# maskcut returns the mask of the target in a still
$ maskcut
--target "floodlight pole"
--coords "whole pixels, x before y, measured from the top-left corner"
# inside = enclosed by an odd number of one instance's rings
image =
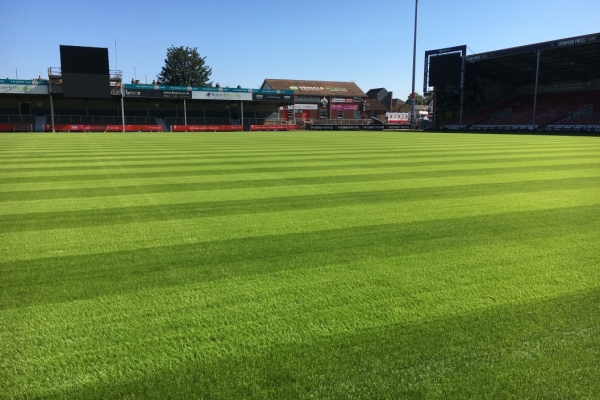
[[[124,100],[123,85],[121,82],[121,105],[122,123],[122,132],[125,132],[125,117],[124,104]]]
[[[412,81],[411,104],[411,129],[415,129],[415,100],[416,102],[415,95],[415,85],[416,63],[416,54],[417,32],[417,20],[418,4],[418,0],[415,0],[415,12],[414,35],[413,58]]]

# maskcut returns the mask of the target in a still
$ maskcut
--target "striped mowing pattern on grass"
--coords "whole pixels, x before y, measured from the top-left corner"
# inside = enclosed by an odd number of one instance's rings
[[[0,398],[153,398],[258,399],[491,398],[600,398],[600,206],[600,139],[592,137],[564,137],[403,133],[272,133],[176,134],[0,134]]]

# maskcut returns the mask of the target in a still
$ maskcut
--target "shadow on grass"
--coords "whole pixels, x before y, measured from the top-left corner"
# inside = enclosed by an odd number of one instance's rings
[[[47,396],[80,399],[118,398],[127,399],[190,399],[465,399],[502,398],[555,399],[596,398],[600,390],[599,338],[600,290],[596,289],[570,295],[523,304],[495,307],[467,315],[450,315],[446,318],[408,326],[401,324],[344,335],[324,337],[309,343],[299,343],[255,349],[242,356],[211,359],[208,363],[189,358],[167,370],[149,371],[142,379],[97,381],[82,387]]]

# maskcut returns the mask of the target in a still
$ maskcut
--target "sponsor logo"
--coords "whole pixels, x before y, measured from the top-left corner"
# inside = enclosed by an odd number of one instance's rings
[[[313,91],[324,91],[341,92],[345,92],[349,91],[345,88],[341,87],[333,87],[311,86],[290,86],[291,91],[292,90]]]
[[[140,91],[136,91],[127,89],[125,91],[125,95],[128,96],[141,96],[141,92]]]
[[[238,93],[217,92],[216,92],[207,92],[204,94],[204,98],[211,99],[228,99],[235,100],[240,99],[242,98],[240,94]]]
[[[336,92],[347,92],[347,90],[346,88],[338,87],[329,87],[325,88],[325,89]]]
[[[559,46],[557,47],[573,45],[578,44],[582,44],[586,43],[586,39],[584,36],[583,38],[571,39],[569,40],[559,41],[557,45]]]
[[[290,89],[294,90],[313,91],[321,91],[325,89],[325,88],[318,86],[290,86]]]
[[[315,96],[296,96],[296,101],[301,102],[313,102],[315,103],[320,101],[320,98]]]

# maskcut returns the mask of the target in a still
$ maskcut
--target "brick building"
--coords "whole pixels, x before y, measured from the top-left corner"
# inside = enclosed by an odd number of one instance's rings
[[[266,79],[260,88],[264,90],[293,90],[295,95],[294,104],[280,107],[280,118],[292,121],[313,121],[319,119],[361,119],[367,95],[353,82],[316,81],[280,79]]]

